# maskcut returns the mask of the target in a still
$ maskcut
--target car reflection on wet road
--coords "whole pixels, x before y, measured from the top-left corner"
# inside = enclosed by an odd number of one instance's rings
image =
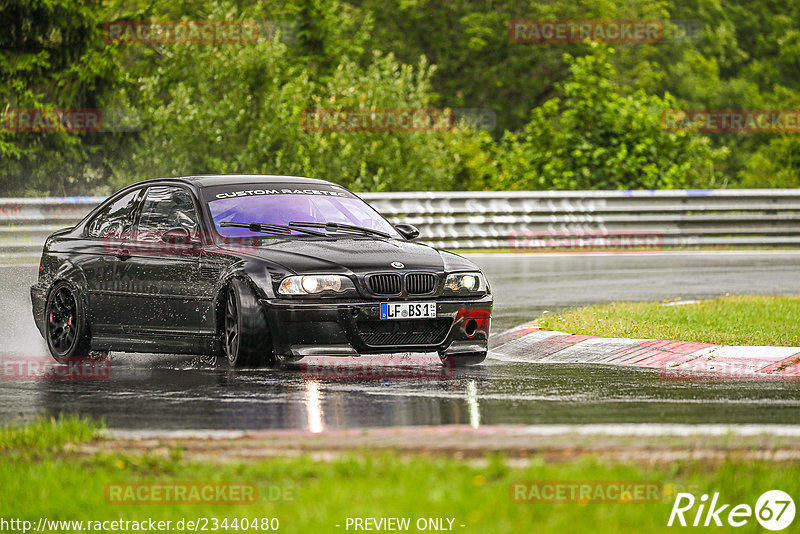
[[[366,356],[327,366],[310,359],[276,369],[231,370],[224,361],[197,357],[113,353],[110,375],[90,380],[41,380],[4,374],[0,384],[0,422],[25,421],[40,413],[69,412],[104,418],[110,427],[124,429],[300,429],[318,432],[330,429],[406,425],[467,424],[474,426],[497,424],[663,422],[689,423],[796,423],[800,397],[800,381],[770,381],[760,382],[667,380],[653,370],[501,360],[492,356],[480,367],[440,372],[437,355],[384,357],[376,368]],[[722,253],[593,255],[589,254],[482,256],[471,257],[488,273],[496,300],[492,329],[496,333],[536,317],[543,311],[598,302],[671,298],[703,298],[730,292],[800,294],[800,274],[796,267],[800,253],[732,252]],[[44,361],[47,351],[31,319],[27,288],[36,276],[36,265],[7,265],[0,268],[0,284],[4,297],[0,302],[3,363],[25,359]]]

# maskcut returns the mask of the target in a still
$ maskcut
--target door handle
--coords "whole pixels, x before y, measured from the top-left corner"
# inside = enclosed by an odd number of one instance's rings
[[[121,249],[114,253],[115,258],[116,257],[122,261],[128,260],[131,256],[130,250],[126,249]]]

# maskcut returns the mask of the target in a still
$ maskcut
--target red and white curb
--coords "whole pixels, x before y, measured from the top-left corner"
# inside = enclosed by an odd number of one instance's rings
[[[730,346],[705,343],[662,340],[617,338],[608,338],[586,335],[577,335],[541,329],[532,321],[519,326],[493,337],[491,355],[494,359],[551,363],[598,364],[645,367],[661,370],[665,377],[687,378],[701,374],[723,378],[800,378],[800,347],[758,346]]]

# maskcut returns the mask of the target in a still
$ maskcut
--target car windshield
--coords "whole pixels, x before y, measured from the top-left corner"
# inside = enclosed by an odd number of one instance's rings
[[[392,225],[367,204],[343,188],[325,185],[301,186],[287,184],[237,185],[213,188],[205,194],[216,231],[223,237],[239,237],[265,234],[256,228],[226,225],[222,223],[237,223],[287,226],[296,222],[325,224],[330,223],[361,227],[385,233],[393,237],[400,237]],[[316,231],[329,234],[354,236],[358,233],[352,229],[336,228],[313,227]],[[273,232],[271,236],[310,236],[302,227],[288,229],[286,234]]]

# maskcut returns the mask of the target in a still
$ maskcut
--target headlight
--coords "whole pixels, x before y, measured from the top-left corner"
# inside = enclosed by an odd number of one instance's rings
[[[457,273],[448,275],[445,282],[445,293],[485,293],[487,288],[486,281],[483,275],[477,272],[471,273]]]
[[[278,289],[278,293],[284,295],[314,295],[326,292],[343,293],[347,291],[355,289],[352,283],[348,277],[339,275],[304,275],[300,276],[289,276],[282,281]]]

